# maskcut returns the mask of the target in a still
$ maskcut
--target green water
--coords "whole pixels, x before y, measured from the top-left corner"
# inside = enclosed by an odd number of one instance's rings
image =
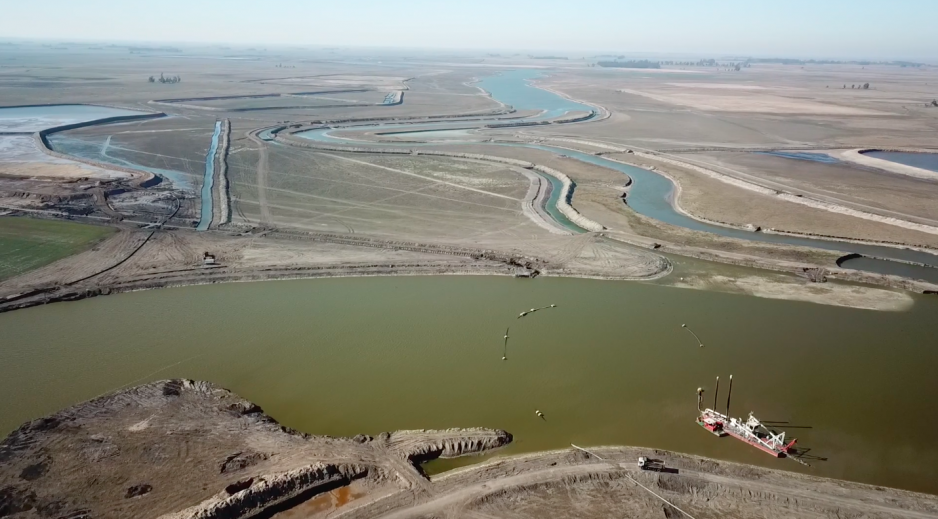
[[[697,386],[712,387],[713,376],[734,374],[733,415],[755,411],[762,420],[786,421],[811,454],[830,459],[816,462],[810,473],[938,493],[938,418],[935,335],[938,300],[920,297],[908,312],[876,312],[674,288],[645,283],[565,279],[520,280],[490,277],[390,277],[244,283],[177,288],[109,296],[0,314],[0,393],[0,433],[7,433],[22,422],[120,387],[160,378],[181,377],[210,380],[255,401],[284,424],[312,433],[342,435],[408,428],[493,427],[511,430],[517,440],[506,452],[521,452],[578,445],[627,444],[658,447],[789,470],[802,470],[794,462],[774,459],[733,439],[717,439],[694,425]],[[559,307],[516,319],[521,310],[553,303]],[[510,324],[509,360],[502,362],[502,337]],[[687,322],[707,346],[702,350],[680,325]],[[543,410],[546,420],[536,418],[534,409]]]

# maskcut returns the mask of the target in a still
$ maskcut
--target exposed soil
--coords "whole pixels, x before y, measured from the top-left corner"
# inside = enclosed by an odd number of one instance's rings
[[[445,474],[433,480],[434,495],[411,504],[395,502],[394,496],[344,513],[338,517],[553,517],[718,518],[783,517],[877,517],[932,518],[938,516],[938,497],[765,469],[665,451],[628,447],[602,447],[588,450],[593,455],[574,449],[501,459]],[[663,469],[659,471],[639,471],[636,461],[640,455],[661,461]]]
[[[442,456],[449,457],[488,451],[511,442],[511,435],[501,430],[465,429],[442,431],[402,431],[350,438],[310,436],[281,426],[255,405],[209,383],[184,380],[164,380],[109,394],[23,425],[0,443],[0,517],[35,517],[243,517],[274,512],[361,478],[368,491],[389,487],[420,494],[430,486],[416,463]]]
[[[601,516],[727,518],[770,517],[813,517],[938,518],[938,497],[726,462],[665,451],[630,447],[606,447],[562,450],[502,458],[427,478],[418,464],[436,458],[486,453],[513,440],[508,432],[485,429],[419,430],[340,438],[308,435],[283,427],[254,404],[209,383],[184,380],[163,380],[109,394],[25,424],[0,443],[0,515],[7,517],[143,517],[186,518],[305,517],[596,517]],[[660,462],[660,470],[640,471],[635,464],[638,456],[648,456]]]
[[[469,273],[576,276],[619,279],[655,279],[671,269],[657,251],[800,274],[807,269],[829,269],[830,277],[926,292],[938,288],[908,280],[838,269],[836,253],[732,240],[662,224],[632,212],[622,198],[630,180],[621,174],[538,150],[463,144],[432,147],[463,158],[405,154],[383,155],[299,147],[300,140],[273,142],[264,129],[280,128],[278,135],[325,124],[349,129],[344,134],[369,140],[421,139],[417,136],[385,137],[372,130],[354,131],[355,124],[444,122],[453,127],[481,127],[494,118],[516,123],[535,114],[511,109],[474,86],[477,78],[499,71],[456,64],[372,66],[324,62],[297,63],[286,75],[273,74],[267,62],[197,64],[183,60],[173,68],[188,81],[171,86],[138,83],[151,73],[149,60],[121,60],[120,68],[92,51],[74,63],[64,63],[53,55],[36,54],[38,90],[26,83],[10,83],[10,103],[52,102],[67,90],[71,102],[107,104],[152,111],[154,98],[169,115],[51,133],[51,140],[108,153],[110,160],[179,173],[172,181],[124,167],[88,159],[77,162],[40,148],[34,136],[9,136],[8,159],[16,162],[15,176],[0,179],[0,206],[14,214],[108,222],[123,229],[116,238],[86,253],[0,284],[0,310],[135,289],[195,283],[316,276]],[[746,70],[747,79],[686,73],[687,81],[670,74],[635,77],[584,68],[558,70],[536,80],[536,86],[594,107],[596,115],[582,122],[583,113],[569,113],[545,125],[484,130],[472,138],[505,140],[560,139],[588,152],[609,153],[626,145],[698,155],[685,160],[709,160],[700,150],[895,147],[901,139],[909,146],[925,146],[933,128],[929,112],[895,104],[897,98],[914,100],[923,72],[874,68],[862,72],[874,80],[875,90],[842,93],[826,87],[848,72],[833,69],[790,77],[783,68],[761,67]],[[667,173],[681,178],[683,206],[693,215],[733,225],[753,224],[804,233],[930,245],[933,235],[763,197],[673,165]],[[873,201],[862,193],[879,181],[876,172],[864,173],[864,186],[838,190],[837,172],[825,183],[812,184],[809,177],[764,171],[763,162],[719,152],[715,157],[765,182],[785,183],[788,190],[928,223],[934,213],[921,192],[914,212],[896,202],[916,190],[912,184]],[[191,234],[200,210],[197,192],[216,115],[226,121],[225,138],[216,159],[213,232],[200,236]],[[598,234],[571,236],[545,213],[545,174],[567,179],[564,190],[573,195],[562,211]],[[36,167],[115,172],[110,178],[70,181],[28,174],[26,158]],[[850,305],[848,297],[831,297],[790,284],[795,297]],[[110,89],[80,79],[95,69],[108,77]],[[373,106],[391,92],[406,92],[403,104]],[[863,286],[856,306],[868,307],[878,292]],[[201,253],[216,254],[219,266],[203,268]],[[503,162],[480,161],[465,153],[497,155]],[[765,295],[765,283],[745,283],[749,290]],[[54,77],[38,71],[45,65],[59,71]]]

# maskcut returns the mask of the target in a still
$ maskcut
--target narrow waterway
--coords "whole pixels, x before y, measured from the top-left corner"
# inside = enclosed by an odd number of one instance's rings
[[[110,136],[76,138],[65,133],[52,134],[47,138],[52,149],[57,152],[72,156],[152,173],[170,181],[176,189],[193,190],[194,188],[191,175],[180,171],[144,166],[116,155],[132,156],[138,151],[112,145]]]
[[[938,266],[938,256],[916,250],[837,241],[822,240],[743,230],[706,223],[680,213],[673,206],[674,185],[669,179],[651,171],[588,154],[555,147],[525,144],[521,146],[565,154],[569,157],[622,172],[632,178],[634,183],[627,198],[628,205],[637,212],[666,223],[686,228],[744,240],[803,246],[835,251],[843,251],[881,258],[890,258]],[[844,261],[843,266],[860,270],[880,269],[873,272],[903,274],[938,282],[938,268],[929,268],[863,257],[863,262]]]
[[[0,107],[0,133],[7,132],[35,132],[49,128],[82,122],[86,122],[118,116],[141,115],[143,112],[103,106],[89,105],[65,104],[63,105],[42,105],[11,107]]]
[[[808,473],[938,493],[938,445],[930,432],[938,429],[938,379],[935,375],[938,299],[919,295],[908,312],[877,312],[631,282],[546,278],[530,281],[503,277],[441,276],[299,280],[198,286],[129,293],[0,314],[3,343],[0,355],[0,436],[26,421],[120,387],[173,377],[210,380],[256,402],[285,425],[311,433],[343,436],[408,428],[491,427],[509,429],[517,439],[505,454],[582,445],[628,444],[668,449],[788,470],[804,470],[792,461],[778,460],[730,438],[717,439],[694,424],[697,386],[706,387],[705,399],[710,405],[714,376],[734,374],[732,415],[745,417],[752,410],[760,419],[776,422],[816,457]],[[715,273],[735,277],[756,276],[755,271],[712,265]],[[511,326],[507,361],[501,360],[505,327]],[[516,319],[521,309],[559,305]],[[688,324],[706,345],[702,349],[680,324]],[[534,416],[535,408],[545,412],[545,421]]]
[[[557,118],[571,112],[593,112],[593,107],[566,99],[552,92],[535,87],[531,84],[532,80],[543,77],[543,73],[536,70],[520,69],[507,71],[485,77],[475,84],[490,94],[492,98],[519,111],[534,110],[543,111],[538,115],[525,121],[536,121]]]
[[[842,263],[843,267],[872,272],[910,277],[938,283],[938,260],[936,255],[911,249],[747,231],[703,222],[684,215],[675,209],[673,198],[675,186],[669,179],[657,173],[597,156],[558,147],[518,143],[488,143],[466,140],[464,144],[527,147],[564,155],[574,159],[626,173],[634,180],[626,203],[637,212],[663,222],[690,229],[743,240],[811,247],[827,250],[864,255],[863,261],[848,260]],[[588,106],[573,102],[551,92],[534,87],[528,80],[541,76],[539,71],[521,70],[503,73],[481,80],[478,85],[489,91],[496,100],[526,109],[539,109],[555,117],[571,111],[591,110]],[[342,129],[322,128],[298,133],[299,137],[331,144],[362,144],[344,137],[340,139],[332,134]],[[410,125],[381,124],[370,126],[355,126],[354,131],[371,131],[383,129],[414,127]],[[395,143],[382,142],[381,146],[433,146],[434,143]],[[449,138],[437,144],[451,145],[458,142]],[[929,267],[896,262],[890,259],[929,265]],[[407,132],[411,137],[419,138],[418,132]],[[429,139],[433,131],[421,131]]]
[[[200,219],[196,229],[199,231],[207,231],[213,220],[213,200],[212,193],[214,182],[214,170],[215,156],[217,151],[222,124],[221,121],[216,121],[210,147],[206,155],[205,162],[205,167],[200,197],[201,204]]]

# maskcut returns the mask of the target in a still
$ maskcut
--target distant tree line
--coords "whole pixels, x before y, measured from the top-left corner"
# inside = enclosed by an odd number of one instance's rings
[[[718,67],[739,70],[743,68],[750,68],[752,63],[794,65],[859,65],[863,66],[872,65],[884,65],[906,67],[924,67],[926,64],[906,61],[880,61],[858,60],[851,61],[833,60],[819,60],[811,59],[807,60],[784,58],[744,58],[730,58],[722,62],[715,59],[702,59],[695,61],[690,60],[684,61],[662,61],[656,62],[662,66],[709,67]],[[613,63],[641,63],[645,61],[624,61],[626,56],[600,55],[595,59],[611,58],[615,61],[601,61],[597,63],[601,66],[618,66]],[[657,68],[651,67],[629,66],[628,68]]]
[[[869,65],[885,65],[905,67],[921,67],[925,64],[905,61],[872,61],[864,60],[852,61],[830,60],[808,60],[777,58],[756,58],[748,60],[757,63],[773,64],[796,65],[842,65],[840,64],[868,66]]]
[[[720,62],[714,59],[702,59],[695,62],[693,61],[662,61],[661,64],[667,66],[687,66],[710,67],[719,67],[739,71],[743,68],[748,68],[752,65],[748,61],[744,62]]]
[[[651,69],[661,69],[660,63],[647,60],[639,60],[621,61],[615,60],[617,61],[599,61],[597,64],[602,67],[615,68]]]
[[[151,76],[148,78],[148,82],[153,83],[157,82],[161,83],[166,84],[166,83],[173,84],[181,82],[181,77],[177,75],[178,76],[165,76],[162,72],[159,77]]]
[[[147,46],[129,46],[125,47],[132,53],[151,52],[174,52],[179,53],[184,52],[180,49],[175,47],[167,46],[155,46],[151,47]],[[108,47],[119,47],[121,46],[115,45],[108,45]]]

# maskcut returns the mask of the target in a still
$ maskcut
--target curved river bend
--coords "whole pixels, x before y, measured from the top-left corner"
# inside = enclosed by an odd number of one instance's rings
[[[938,348],[933,348],[937,299],[913,295],[913,308],[904,312],[877,312],[661,286],[667,280],[645,283],[546,278],[533,282],[508,278],[443,276],[300,280],[196,286],[121,294],[0,314],[0,436],[29,420],[112,390],[152,380],[177,377],[211,380],[256,402],[285,425],[316,434],[349,435],[399,429],[483,426],[509,429],[517,439],[506,452],[514,453],[581,445],[626,444],[663,448],[729,460],[938,494],[938,446],[928,431],[938,430],[937,378]],[[735,374],[734,415],[754,410],[761,419],[782,422],[816,458],[811,469],[771,457],[729,439],[716,439],[694,424],[696,387],[712,387],[713,376]],[[649,214],[669,214],[668,181],[652,172],[609,163],[660,191],[642,199]],[[757,275],[752,270],[708,263],[711,272],[738,278]],[[557,303],[558,307],[516,320],[518,310]],[[501,361],[503,329],[512,325],[507,361]],[[689,324],[707,346],[700,349],[679,324]],[[537,420],[532,410],[541,408],[547,420]]]
[[[694,424],[697,386],[712,389],[714,376],[734,374],[733,415],[754,411],[763,420],[788,422],[788,432],[819,458],[808,473],[938,493],[938,445],[930,432],[938,429],[935,333],[938,299],[918,295],[908,312],[879,312],[676,288],[647,283],[548,278],[534,282],[503,277],[439,276],[325,279],[221,284],[145,291],[43,306],[1,314],[0,381],[0,437],[25,421],[122,386],[175,377],[211,380],[255,402],[284,424],[313,434],[350,435],[399,429],[482,426],[509,429],[517,438],[508,451],[515,453],[582,445],[628,444],[662,448],[788,470],[804,470],[792,461],[778,460],[729,438],[717,439]],[[519,310],[553,304],[559,306],[517,319]],[[716,270],[735,277],[757,276],[751,269]],[[501,360],[505,327],[511,325],[507,362]],[[680,324],[690,325],[706,345],[702,349]],[[535,418],[534,409],[543,410],[546,421]]]
[[[669,179],[654,172],[589,154],[551,146],[517,143],[487,143],[472,141],[463,144],[526,147],[564,155],[574,159],[622,172],[630,176],[634,182],[629,192],[628,205],[637,212],[663,222],[693,230],[708,232],[722,236],[752,241],[810,247],[834,251],[860,254],[866,257],[859,261],[853,260],[845,261],[841,266],[872,272],[918,278],[938,283],[938,269],[883,260],[890,259],[938,266],[938,256],[925,252],[902,248],[747,231],[708,223],[693,219],[677,211],[671,202],[675,186]],[[592,107],[571,101],[551,92],[534,87],[527,81],[540,76],[538,71],[520,70],[500,74],[480,81],[478,85],[489,92],[495,99],[518,109],[544,111],[538,118],[557,117],[572,111],[594,111]],[[323,128],[305,131],[295,135],[318,142],[342,145],[367,143],[335,137],[331,133],[342,129]],[[414,125],[377,124],[373,125],[354,126],[355,131],[369,131],[397,128],[414,128]],[[431,143],[393,143],[381,142],[381,146],[413,147],[435,145]],[[433,123],[419,128],[434,128],[448,123]],[[456,140],[448,139],[439,145],[460,144]],[[432,135],[434,130],[407,133]],[[564,218],[561,223],[569,228],[570,222]]]

